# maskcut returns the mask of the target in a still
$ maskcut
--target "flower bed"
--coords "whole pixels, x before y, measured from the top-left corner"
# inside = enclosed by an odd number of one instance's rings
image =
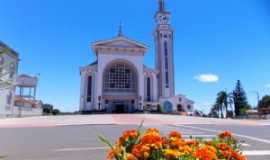
[[[191,137],[187,140],[183,139],[180,132],[173,131],[166,137],[161,136],[160,131],[154,128],[151,128],[141,133],[140,129],[130,130],[123,132],[120,138],[116,142],[114,146],[109,143],[105,138],[99,137],[103,142],[109,145],[110,149],[107,156],[107,160],[247,160],[247,158],[241,154],[240,147],[236,140],[230,132],[224,132],[220,134],[215,138],[211,140],[206,140],[199,138],[195,138]]]

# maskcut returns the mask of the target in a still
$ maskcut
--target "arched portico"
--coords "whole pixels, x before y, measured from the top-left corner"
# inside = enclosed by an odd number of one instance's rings
[[[121,59],[116,59],[107,64],[103,72],[102,81],[102,97],[103,103],[107,112],[121,113],[132,112],[136,110],[136,106],[138,102],[139,97],[138,89],[139,91],[138,85],[139,87],[139,77],[138,72],[136,68],[132,63],[127,60]]]

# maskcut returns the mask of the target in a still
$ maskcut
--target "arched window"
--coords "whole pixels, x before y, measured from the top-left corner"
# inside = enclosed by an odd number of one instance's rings
[[[163,106],[164,108],[165,113],[169,113],[173,112],[173,104],[169,101],[165,101],[163,105],[165,106]]]
[[[114,63],[107,68],[106,69],[104,75],[104,81],[103,87],[104,85],[104,91],[120,91],[135,92],[136,90],[136,73],[132,67],[127,63],[121,62],[117,63]]]

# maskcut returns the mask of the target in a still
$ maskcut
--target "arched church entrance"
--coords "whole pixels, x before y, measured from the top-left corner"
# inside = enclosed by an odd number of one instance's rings
[[[164,104],[164,111],[165,113],[169,113],[173,112],[173,104],[169,101],[165,101]]]
[[[112,113],[130,113],[135,111],[136,109],[136,105],[138,101],[138,76],[136,68],[130,63],[128,61],[122,60],[118,60],[112,62],[105,68],[103,76],[103,98],[107,112]]]

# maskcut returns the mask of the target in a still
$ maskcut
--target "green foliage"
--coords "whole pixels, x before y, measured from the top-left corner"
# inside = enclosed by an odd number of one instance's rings
[[[164,111],[163,107],[159,104],[157,106],[157,112],[160,113],[164,113]]]
[[[54,106],[50,104],[44,104],[42,105],[43,111],[43,112],[44,115],[48,115],[53,114],[53,110]]]
[[[259,104],[258,108],[261,109],[270,109],[270,95],[268,95],[264,96],[259,102]]]
[[[212,114],[210,115],[217,117],[218,117],[220,113],[221,115],[221,117],[224,118],[224,109],[227,116],[228,111],[228,107],[230,99],[230,98],[229,94],[225,91],[220,91],[217,95],[216,101],[212,108],[210,113]]]
[[[211,109],[210,113],[209,114],[210,117],[213,117],[218,118],[219,114],[219,106],[216,104],[214,104]]]
[[[235,114],[236,116],[240,116],[245,114],[247,109],[249,109],[250,106],[249,105],[247,99],[246,94],[241,84],[240,80],[238,80],[236,84],[235,90],[233,92],[233,97],[235,109]]]
[[[58,109],[53,109],[52,114],[55,115],[59,115],[60,114],[60,110]]]

